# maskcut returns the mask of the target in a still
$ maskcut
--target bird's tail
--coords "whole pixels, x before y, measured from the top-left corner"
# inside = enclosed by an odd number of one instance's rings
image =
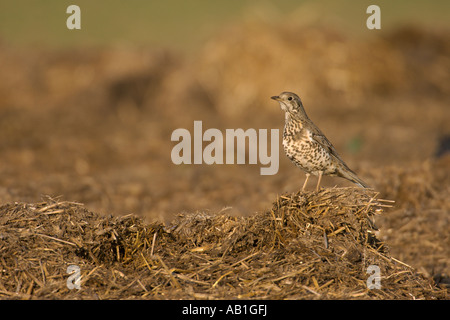
[[[363,188],[370,188],[370,186],[358,177],[354,172],[349,169],[347,170],[342,170],[340,173],[341,177],[342,177],[354,183]]]

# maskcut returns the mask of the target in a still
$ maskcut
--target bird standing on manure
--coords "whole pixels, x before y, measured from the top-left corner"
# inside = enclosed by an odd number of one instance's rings
[[[311,173],[312,174],[318,176],[318,180],[316,190],[319,191],[320,183],[323,175],[336,176],[344,178],[364,188],[370,187],[364,182],[349,168],[338,154],[334,147],[331,143],[314,123],[310,120],[305,111],[300,99],[296,94],[289,92],[284,92],[277,96],[270,97],[279,102],[281,108],[285,113],[285,123],[283,137],[283,144],[284,150],[288,158],[297,166],[306,172],[306,179],[301,190],[304,191]]]

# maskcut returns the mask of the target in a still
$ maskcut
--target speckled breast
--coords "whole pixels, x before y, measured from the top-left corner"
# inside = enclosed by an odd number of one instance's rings
[[[313,140],[309,131],[301,128],[297,128],[290,126],[286,126],[283,136],[283,144],[284,150],[288,158],[295,164],[306,172],[318,175],[320,171],[330,175],[334,173],[336,169],[330,156],[326,150]],[[291,130],[296,129],[298,130]]]

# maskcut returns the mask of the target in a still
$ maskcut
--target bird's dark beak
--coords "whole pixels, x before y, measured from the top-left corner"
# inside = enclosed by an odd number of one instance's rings
[[[278,96],[272,96],[271,99],[278,101],[280,100],[280,97]]]

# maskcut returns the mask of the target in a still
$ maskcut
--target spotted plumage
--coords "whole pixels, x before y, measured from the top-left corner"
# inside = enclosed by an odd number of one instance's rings
[[[364,188],[368,188],[368,185],[364,182],[349,168],[338,154],[334,147],[320,130],[308,117],[303,107],[301,100],[296,94],[288,92],[284,92],[277,96],[270,97],[279,102],[281,108],[285,113],[285,123],[283,135],[283,144],[284,150],[288,158],[297,166],[306,172],[306,178],[302,190],[306,187],[310,174],[315,175],[319,177],[316,190],[319,190],[322,175],[337,176],[344,178]]]

